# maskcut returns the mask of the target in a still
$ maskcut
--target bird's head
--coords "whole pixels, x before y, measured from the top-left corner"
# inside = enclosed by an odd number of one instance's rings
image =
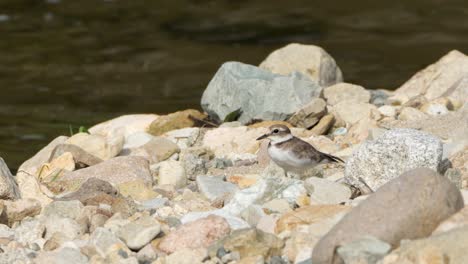
[[[283,125],[273,125],[269,127],[269,132],[257,138],[257,140],[261,140],[267,138],[273,142],[273,143],[277,143],[285,141],[290,139],[293,137],[290,130],[287,126]]]

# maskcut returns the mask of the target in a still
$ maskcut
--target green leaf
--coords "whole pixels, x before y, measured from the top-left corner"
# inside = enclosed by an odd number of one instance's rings
[[[241,108],[238,109],[232,112],[227,115],[226,116],[223,122],[230,122],[237,121],[240,116],[241,116],[242,112]]]

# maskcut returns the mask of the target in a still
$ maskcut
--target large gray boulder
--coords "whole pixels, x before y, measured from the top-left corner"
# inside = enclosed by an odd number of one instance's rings
[[[378,191],[362,202],[345,216],[317,243],[313,250],[312,263],[317,264],[334,264],[343,263],[340,257],[336,256],[336,248],[367,236],[372,236],[389,244],[395,249],[403,239],[417,239],[429,236],[440,223],[463,208],[464,204],[462,195],[456,186],[446,178],[427,168],[419,168],[407,172],[381,187]]]
[[[306,76],[298,72],[294,72],[287,76],[274,74],[254,66],[245,64],[238,62],[227,62],[222,65],[208,85],[202,96],[201,105],[204,110],[215,120],[219,122],[223,121],[227,115],[239,109],[242,111],[238,120],[244,124],[256,119],[263,120],[285,120],[310,101],[311,99],[320,95],[322,89],[317,83]]]
[[[442,161],[443,145],[440,139],[426,132],[410,129],[393,129],[384,133],[374,141],[368,141],[362,144],[352,155],[346,162],[345,173],[346,180],[353,185],[364,190],[369,187],[374,191],[387,182],[397,177],[402,173],[415,168],[422,167],[438,170]]]

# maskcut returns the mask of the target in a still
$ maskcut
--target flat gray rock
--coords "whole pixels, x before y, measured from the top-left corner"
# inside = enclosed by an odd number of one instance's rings
[[[347,201],[351,196],[351,192],[350,188],[340,183],[329,180],[316,177],[311,177],[306,180],[304,185],[307,191],[310,196],[310,200],[311,204],[338,204]]]
[[[446,178],[427,168],[419,168],[407,172],[383,186],[376,192],[353,209],[338,222],[316,245],[313,250],[312,259],[313,264],[334,263],[343,263],[339,261],[333,261],[336,248],[366,236],[372,236],[391,245],[395,249],[403,239],[417,239],[429,236],[440,223],[464,207],[463,197],[458,189]]]
[[[285,120],[310,101],[313,97],[319,97],[322,89],[317,83],[301,73],[295,72],[287,76],[275,74],[251,65],[235,62],[227,62],[222,65],[208,85],[202,96],[201,105],[204,110],[215,120],[219,122],[223,121],[227,115],[239,109],[242,111],[238,121],[244,124],[248,123],[253,120]]]
[[[211,201],[230,195],[236,192],[239,189],[236,185],[229,182],[223,181],[222,177],[199,176],[196,179],[199,191],[207,198]]]
[[[404,172],[420,167],[429,168],[437,171],[442,161],[443,145],[440,139],[428,133],[412,129],[394,129],[384,133],[375,140],[363,143],[351,156],[346,162],[345,173],[345,177],[348,182],[362,189],[367,189],[362,180],[374,191],[387,182],[397,177]]]

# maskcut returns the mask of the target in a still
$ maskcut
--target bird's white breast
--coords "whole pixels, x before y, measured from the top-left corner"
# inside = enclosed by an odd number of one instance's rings
[[[279,148],[274,145],[271,145],[268,149],[269,156],[270,156],[273,161],[281,167],[285,168],[287,170],[303,169],[314,165],[313,161],[309,159],[301,159],[299,158],[291,151]]]

